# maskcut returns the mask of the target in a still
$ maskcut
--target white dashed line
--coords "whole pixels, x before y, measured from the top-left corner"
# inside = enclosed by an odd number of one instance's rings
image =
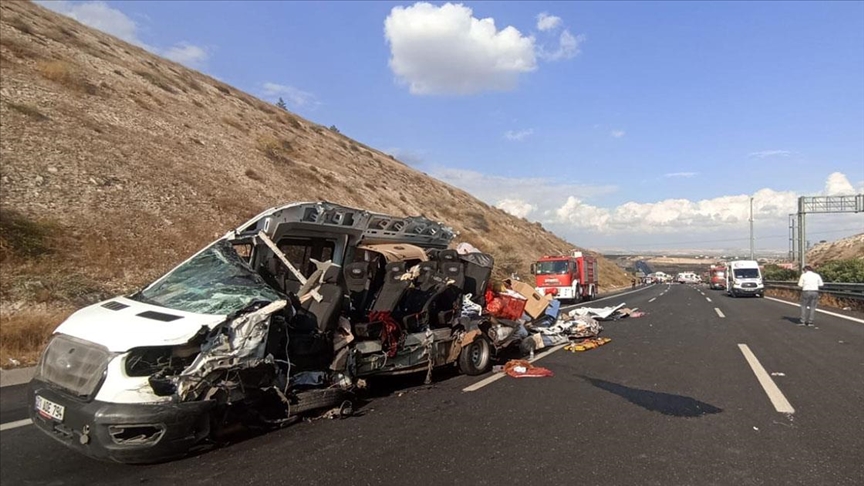
[[[718,316],[722,318],[724,318],[726,317],[722,311],[718,308],[715,307],[714,309]]]
[[[31,418],[0,424],[0,431],[4,431],[20,427],[26,426],[32,424]]]
[[[744,356],[773,405],[778,412],[792,414],[795,410],[771,378],[750,349],[746,344],[738,344],[739,348]]]
[[[654,301],[656,300],[656,296],[655,298],[653,298],[648,301],[649,303]]]
[[[706,296],[706,300],[709,302],[712,302],[711,298],[707,297]]]

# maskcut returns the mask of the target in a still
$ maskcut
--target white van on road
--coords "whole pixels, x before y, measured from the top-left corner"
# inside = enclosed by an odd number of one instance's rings
[[[746,295],[760,297],[764,297],[764,284],[759,266],[756,261],[748,260],[741,260],[729,262],[726,277],[726,284],[727,292],[730,296],[735,297]]]

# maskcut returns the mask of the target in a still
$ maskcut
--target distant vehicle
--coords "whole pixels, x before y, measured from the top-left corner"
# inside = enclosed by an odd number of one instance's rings
[[[683,284],[686,283],[701,283],[701,278],[693,272],[683,272],[677,274],[676,278],[676,282]]]
[[[551,295],[562,301],[574,301],[591,300],[595,298],[598,290],[598,270],[596,258],[583,255],[582,251],[572,251],[570,255],[552,256],[544,256],[531,265],[531,271],[535,275],[536,291],[542,295]]]
[[[724,264],[716,264],[710,266],[709,276],[709,285],[711,289],[722,290],[726,289],[726,275],[727,269]]]
[[[749,260],[729,261],[726,274],[726,286],[727,292],[730,296],[735,297],[746,295],[760,297],[764,297],[764,286],[760,268],[757,261]]]

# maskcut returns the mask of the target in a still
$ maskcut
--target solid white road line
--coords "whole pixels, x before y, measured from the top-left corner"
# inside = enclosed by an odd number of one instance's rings
[[[588,305],[605,300],[615,298],[634,293],[643,291],[652,287],[650,286],[646,286],[641,288],[618,294],[580,303],[567,306],[562,306],[559,311],[564,311],[572,309],[576,307]]]
[[[0,425],[0,431],[3,431],[20,427],[32,424],[32,422],[30,418],[1,424]]]
[[[463,388],[462,392],[473,392],[498,380],[508,375],[503,372],[499,372],[467,387]],[[550,348],[546,351],[536,355],[534,358],[528,361],[533,363],[563,348],[566,344],[561,344]]]
[[[817,308],[816,311],[822,313],[833,316],[852,321],[864,324],[864,320],[857,318],[823,310]],[[791,302],[766,296],[765,295],[764,299],[770,300],[793,306],[800,307],[800,304]]]
[[[656,300],[656,296],[655,298],[650,299],[648,302],[650,303]]]
[[[771,378],[758,360],[746,344],[738,344],[741,351],[776,410],[781,413],[787,413],[792,414],[795,410]]]
[[[706,300],[709,302],[712,302],[711,298],[707,297],[706,296]]]
[[[724,318],[726,317],[722,311],[718,308],[715,307],[714,309],[718,316],[722,318]]]

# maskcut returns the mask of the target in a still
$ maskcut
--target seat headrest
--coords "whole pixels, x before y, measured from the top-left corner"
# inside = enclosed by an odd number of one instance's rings
[[[437,258],[440,262],[444,262],[459,261],[459,255],[456,250],[449,249],[445,249],[440,251],[437,256]]]

